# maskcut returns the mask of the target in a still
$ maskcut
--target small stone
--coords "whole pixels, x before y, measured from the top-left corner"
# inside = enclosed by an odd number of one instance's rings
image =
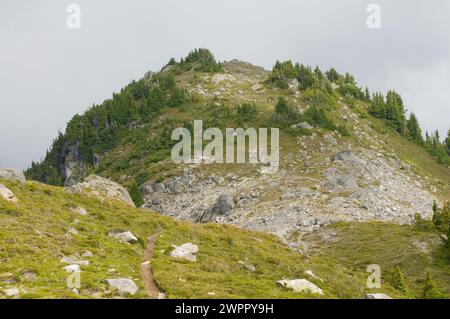
[[[89,251],[84,252],[81,256],[81,257],[86,258],[88,258],[93,257],[93,253]]]
[[[15,288],[11,288],[3,290],[4,295],[8,297],[13,297],[19,295],[20,293],[19,289]]]
[[[283,287],[291,289],[295,292],[302,292],[307,293],[318,294],[323,295],[324,294],[321,288],[320,288],[314,284],[305,279],[297,279],[293,280],[281,280],[277,282],[277,283]]]

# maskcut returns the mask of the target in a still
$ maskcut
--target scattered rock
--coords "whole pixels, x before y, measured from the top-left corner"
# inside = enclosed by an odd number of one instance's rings
[[[344,162],[357,163],[358,161],[358,160],[350,150],[346,150],[348,151],[343,151],[336,153],[334,157],[334,161],[340,161]]]
[[[17,181],[21,183],[25,183],[26,180],[24,174],[20,171],[16,169],[6,168],[2,169],[0,169],[0,179],[8,181]]]
[[[93,257],[93,253],[89,251],[87,251],[81,255],[81,257],[86,258],[88,258]]]
[[[103,196],[110,199],[122,201],[124,203],[130,206],[135,207],[134,203],[130,196],[128,192],[124,187],[117,183],[111,181],[107,179],[95,175],[91,175],[86,178],[84,182],[75,184],[75,185],[67,187],[66,190],[73,193],[88,193],[101,197]]]
[[[191,243],[186,243],[180,246],[173,245],[171,246],[175,249],[170,252],[170,256],[176,258],[183,259],[194,262],[196,261],[196,257],[198,250],[198,246]]]
[[[131,232],[127,231],[125,232],[110,232],[109,235],[111,237],[126,243],[136,243],[138,240]]]
[[[83,216],[89,215],[88,214],[88,212],[86,211],[87,210],[81,207],[75,207],[77,208],[72,208],[70,209],[71,211],[79,214]]]
[[[250,272],[252,272],[252,273],[256,271],[256,267],[254,265],[243,263],[245,262],[239,261],[238,264],[242,265],[244,268]]]
[[[69,228],[68,231],[69,234],[78,235],[78,231],[74,228]]]
[[[321,288],[320,288],[314,284],[305,279],[296,279],[294,280],[281,280],[277,282],[280,286],[291,289],[295,292],[303,292],[322,295],[324,294]]]
[[[366,294],[364,298],[367,299],[392,299],[392,298],[385,294],[381,293],[376,293],[372,294]]]
[[[13,203],[18,203],[18,200],[14,193],[12,191],[2,184],[0,184],[0,198],[2,198],[7,201]]]
[[[133,280],[124,278],[118,278],[116,279],[106,279],[107,284],[112,288],[117,290],[120,294],[126,294],[135,295],[139,289],[137,285],[135,284]]]
[[[12,297],[16,296],[20,294],[20,290],[16,288],[11,288],[3,290],[4,295],[7,297]]]
[[[313,129],[313,125],[312,127],[308,122],[304,121],[306,122],[302,122],[292,125],[291,128],[298,129]]]

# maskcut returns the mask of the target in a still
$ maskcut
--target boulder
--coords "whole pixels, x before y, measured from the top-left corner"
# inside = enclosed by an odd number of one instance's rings
[[[90,193],[100,197],[105,197],[110,199],[122,201],[124,203],[130,206],[135,207],[135,205],[128,192],[124,187],[119,184],[104,178],[94,175],[89,175],[82,183],[78,183],[74,185],[67,188],[66,187],[67,191],[74,193]]]
[[[308,122],[304,121],[306,122],[302,122],[292,125],[291,128],[298,129],[313,129],[313,125],[312,127]]]
[[[110,231],[109,236],[114,238],[120,241],[127,243],[134,243],[138,241],[137,237],[132,234],[131,232],[127,231],[125,232],[111,232]]]
[[[13,297],[19,295],[20,293],[19,289],[15,288],[11,288],[3,290],[4,295],[7,297]]]
[[[295,292],[302,292],[307,293],[318,294],[323,295],[324,294],[321,288],[320,288],[314,284],[305,279],[296,279],[294,280],[281,280],[277,282],[280,286],[291,289]]]
[[[385,294],[381,293],[376,293],[372,294],[367,294],[365,295],[365,299],[392,299],[392,298]]]
[[[204,223],[214,221],[216,217],[229,215],[234,208],[235,204],[233,197],[230,193],[227,193],[220,195],[215,204],[211,207],[205,210],[200,217],[199,221]]]
[[[118,278],[116,279],[106,279],[106,283],[112,288],[116,290],[121,294],[126,294],[135,295],[139,289],[137,285],[135,284],[133,280],[125,278]]]
[[[15,195],[12,191],[2,184],[0,184],[0,198],[2,198],[7,201],[13,203],[17,203],[18,201],[17,197]]]
[[[198,246],[191,243],[186,243],[180,246],[172,245],[174,249],[170,252],[170,256],[174,258],[184,259],[190,261],[195,262],[196,260],[196,256],[198,252]]]
[[[358,160],[354,154],[349,150],[345,151],[343,151],[336,153],[334,157],[334,161],[339,161],[353,163],[357,163],[358,161]]]
[[[81,207],[76,207],[74,208],[69,209],[73,212],[77,213],[83,216],[89,215],[88,214],[88,212],[86,211],[87,210]]]
[[[5,169],[0,169],[0,180],[11,181],[17,181],[21,183],[25,183],[26,180],[24,174],[20,171],[15,169],[7,168],[3,168]]]

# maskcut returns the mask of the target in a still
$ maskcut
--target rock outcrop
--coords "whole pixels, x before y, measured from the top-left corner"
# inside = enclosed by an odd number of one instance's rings
[[[102,198],[106,197],[106,198],[114,200],[118,200],[130,206],[135,207],[135,205],[128,192],[124,187],[117,183],[111,181],[107,179],[94,175],[89,175],[82,183],[78,183],[72,186],[66,188],[68,192],[77,193],[87,193],[94,196]]]
[[[25,183],[26,180],[24,174],[20,171],[16,169],[7,168],[4,168],[0,169],[0,180],[11,181],[17,181],[21,183]]]

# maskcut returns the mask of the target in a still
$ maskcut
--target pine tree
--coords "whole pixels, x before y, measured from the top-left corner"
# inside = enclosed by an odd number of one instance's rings
[[[417,118],[414,113],[411,113],[406,125],[407,134],[412,140],[414,142],[419,145],[423,145],[424,141],[423,142],[422,132]]]
[[[422,293],[422,299],[438,299],[442,297],[441,293],[438,290],[437,286],[432,277],[429,271],[427,271],[426,276],[426,278],[424,286]]]
[[[399,266],[398,266],[394,268],[392,282],[393,280],[393,287],[398,290],[404,293],[407,293],[408,291],[406,283],[403,275]]]
[[[450,156],[450,128],[447,132],[447,136],[444,142],[445,148],[448,155]]]

